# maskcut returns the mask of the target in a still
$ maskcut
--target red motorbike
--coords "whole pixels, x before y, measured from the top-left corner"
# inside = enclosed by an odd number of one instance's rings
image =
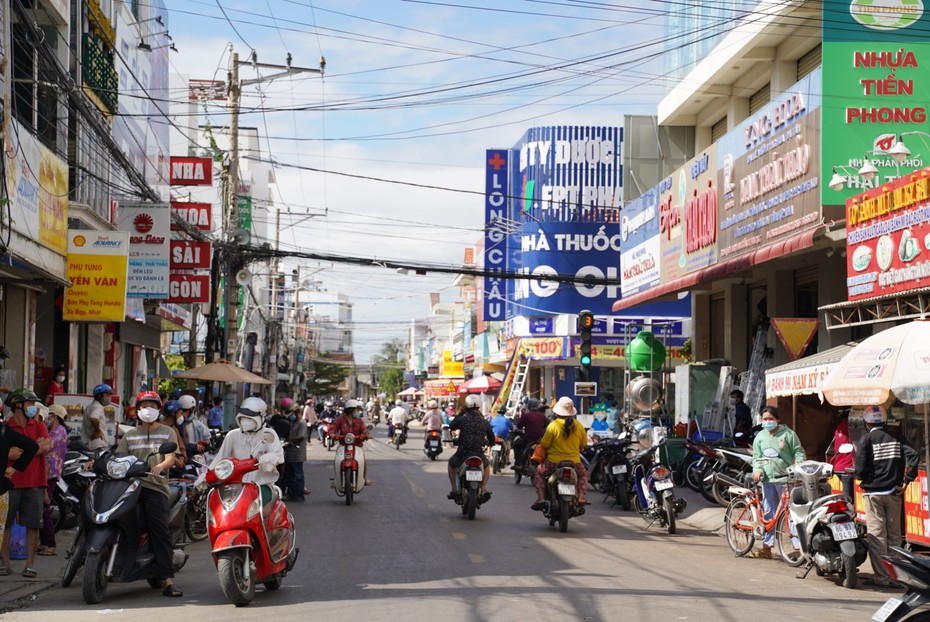
[[[296,530],[294,520],[284,503],[274,494],[271,500],[263,503],[261,487],[255,483],[241,481],[244,475],[260,468],[255,458],[240,459],[228,458],[219,461],[206,475],[206,481],[211,487],[208,497],[208,533],[221,587],[228,600],[237,606],[248,605],[254,597],[256,583],[263,583],[267,590],[272,591],[280,588],[283,577],[294,567],[299,550],[296,546]]]

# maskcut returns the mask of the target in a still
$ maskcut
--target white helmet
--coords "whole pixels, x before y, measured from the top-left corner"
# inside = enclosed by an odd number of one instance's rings
[[[253,433],[257,431],[261,428],[267,408],[265,401],[257,397],[251,397],[244,399],[238,410],[236,417],[236,423],[243,432],[249,433]]]
[[[193,410],[196,406],[196,401],[194,397],[190,395],[181,395],[178,399],[180,409],[185,410]]]
[[[433,399],[430,399],[427,404],[428,408],[433,409],[438,408],[438,404],[437,400]]]
[[[884,424],[887,420],[887,413],[883,407],[875,405],[876,406],[871,406],[865,409],[863,416],[864,421],[868,424]]]
[[[471,394],[466,397],[465,404],[466,409],[477,409],[481,407],[482,402],[480,396],[473,394]]]
[[[345,402],[344,410],[359,408],[361,406],[360,402],[354,399],[350,399]]]
[[[403,400],[401,399],[396,399],[395,402],[395,406],[401,407],[402,405],[403,407]]]

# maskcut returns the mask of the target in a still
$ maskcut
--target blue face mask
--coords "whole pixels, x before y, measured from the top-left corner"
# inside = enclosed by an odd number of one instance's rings
[[[35,406],[30,406],[25,409],[25,415],[26,417],[31,419],[35,417],[37,413],[37,407]]]
[[[772,421],[768,420],[770,421],[763,421],[762,424],[762,429],[765,430],[769,431],[773,430],[778,426],[778,422],[776,421]]]
[[[292,414],[288,416],[288,420],[292,422],[296,420],[296,415]]]

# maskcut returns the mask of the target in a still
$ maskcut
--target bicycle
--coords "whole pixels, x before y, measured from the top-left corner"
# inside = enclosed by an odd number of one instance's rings
[[[726,509],[724,523],[728,545],[738,557],[744,556],[751,551],[757,539],[762,539],[767,532],[774,530],[776,544],[779,556],[788,564],[793,567],[801,565],[804,559],[793,540],[796,536],[792,534],[788,510],[790,495],[790,486],[786,485],[773,517],[766,522],[763,517],[761,485],[755,485],[752,489],[744,487],[742,483],[719,473],[717,477],[731,484],[730,490],[731,500]],[[780,484],[787,483],[787,478],[780,478],[770,483]]]

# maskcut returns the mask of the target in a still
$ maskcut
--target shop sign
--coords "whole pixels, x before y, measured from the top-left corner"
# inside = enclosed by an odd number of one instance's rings
[[[63,303],[63,317],[64,321],[120,322],[125,319],[129,241],[129,234],[125,232],[72,230],[68,234],[69,241],[66,268],[66,277],[73,285],[65,289]]]
[[[523,354],[528,358],[536,360],[544,360],[563,359],[568,357],[567,341],[565,337],[542,337],[538,338],[526,338],[521,340],[520,345]]]
[[[206,241],[170,240],[170,267],[172,271],[177,270],[211,269],[212,251],[211,243]]]
[[[828,140],[823,141],[822,179],[829,180],[834,166],[844,165],[839,174],[850,177],[850,184],[838,192],[823,185],[821,192],[823,204],[842,205],[850,197],[888,182],[898,176],[898,164],[885,153],[907,132],[926,132],[930,94],[930,46],[926,34],[930,28],[930,13],[921,1],[896,1],[880,4],[886,8],[877,12],[876,5],[862,0],[827,0],[822,6],[823,131]],[[926,155],[925,144],[918,139],[911,144],[912,156],[902,164],[901,170],[910,170],[929,164],[917,151]],[[879,170],[870,182],[855,174],[866,158]]]
[[[210,275],[192,275],[173,273],[170,275],[169,288],[169,296],[168,301],[172,303],[208,303],[211,299]]]
[[[484,269],[487,276],[483,277],[483,317],[485,321],[502,321],[506,319],[507,281],[501,278],[507,271],[507,239],[505,223],[508,207],[508,166],[509,150],[490,149],[486,151],[485,218],[484,255]]]
[[[639,198],[627,204],[622,212],[620,221],[621,249],[620,261],[622,282],[621,287],[621,297],[630,296],[660,284],[660,253],[658,192],[656,187],[648,190]]]
[[[529,333],[539,335],[553,334],[554,318],[551,317],[547,318],[529,318]]]
[[[807,395],[817,393],[820,385],[833,368],[835,364],[826,364],[773,373],[765,373],[766,396],[776,397],[796,395]]]
[[[172,201],[170,204],[172,213],[176,215],[189,225],[203,231],[212,231],[212,205],[208,203],[200,203]],[[172,231],[179,230],[182,228],[172,221],[171,228]]]
[[[213,162],[210,158],[190,157],[178,157],[172,156],[170,159],[170,184],[174,186],[208,186],[212,185]]]
[[[443,360],[441,367],[441,376],[448,377],[464,377],[464,365],[463,361],[453,361],[451,360],[447,361]]]
[[[924,286],[930,273],[930,166],[847,200],[847,292],[849,301],[870,297],[899,293]]]
[[[822,184],[820,165],[820,70],[807,76],[717,142],[718,165],[717,182],[721,192],[719,204],[719,260],[722,261],[756,251],[762,247],[810,228],[822,220],[820,188]]]
[[[130,249],[129,253],[128,298],[164,299],[169,296],[170,251],[170,207],[166,204],[134,203],[121,203],[119,207],[119,230],[129,232]]]

